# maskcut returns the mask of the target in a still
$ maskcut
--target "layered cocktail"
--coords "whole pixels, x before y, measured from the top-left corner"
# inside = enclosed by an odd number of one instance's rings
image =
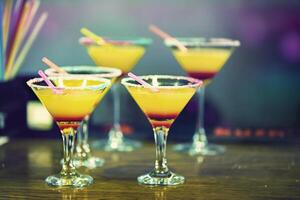
[[[123,74],[125,74],[132,70],[137,63],[142,57],[146,51],[146,49],[152,42],[152,40],[147,38],[119,38],[113,39],[109,38],[105,38],[105,44],[99,44],[88,38],[81,38],[80,43],[86,47],[89,55],[96,65],[117,68],[121,70]],[[121,129],[120,122],[120,103],[119,84],[117,83],[112,86],[113,98],[114,120],[112,128],[109,132],[109,136],[108,140],[102,140],[95,142],[93,146],[98,149],[103,149],[107,151],[131,151],[141,146],[139,142],[127,139],[124,139],[124,135]]]
[[[62,171],[58,174],[47,177],[45,181],[51,186],[66,186],[83,187],[93,183],[93,178],[88,175],[82,175],[76,170],[72,160],[75,140],[75,135],[77,130],[84,118],[92,112],[95,106],[103,96],[106,88],[110,85],[110,81],[102,78],[61,76],[60,77],[49,77],[49,81],[57,87],[54,88],[46,84],[42,78],[37,78],[27,81],[27,85],[31,88],[36,95],[55,120],[61,132],[63,140],[63,147],[64,153]]]
[[[186,77],[159,75],[151,75],[149,76],[143,76],[139,77],[154,87],[157,91],[154,91],[131,78],[124,78],[121,82],[126,88],[148,119],[152,126],[154,133],[156,148],[156,160],[154,169],[149,173],[138,177],[138,182],[142,184],[157,185],[176,185],[184,182],[184,177],[176,174],[170,171],[167,165],[166,152],[166,143],[169,130],[175,120],[180,113],[201,85],[203,83],[196,79]]]
[[[84,119],[77,134],[77,139],[74,158],[73,160],[76,167],[84,166],[91,169],[92,168],[99,167],[103,165],[104,161],[103,159],[98,157],[92,156],[90,146],[88,142],[88,122],[91,115],[87,115]],[[91,77],[106,78],[110,80],[112,85],[121,74],[121,71],[118,69],[105,67],[87,66],[68,66],[60,68],[67,72],[69,76],[78,77]],[[48,69],[44,72],[50,76],[64,76],[66,75],[59,72],[54,69]],[[104,96],[109,89],[110,89],[111,85],[109,85],[104,92]]]
[[[213,38],[209,39],[203,38],[176,38],[176,43],[173,38],[165,40],[166,45],[171,48],[173,54],[177,61],[180,65],[187,73],[191,77],[199,79],[204,81],[205,85],[211,82],[215,76],[222,68],[233,52],[236,47],[240,46],[240,42],[236,40],[227,39],[221,38]],[[208,143],[204,127],[204,97],[205,87],[203,87],[198,91],[199,103],[199,111],[197,123],[196,127],[196,131],[193,137],[193,143],[184,144],[180,144],[175,146],[175,150],[180,151],[187,152],[191,155],[199,154],[206,155],[215,155],[224,152],[225,148],[219,145],[212,144]],[[187,51],[183,51],[178,48],[176,44],[178,41],[187,48]]]

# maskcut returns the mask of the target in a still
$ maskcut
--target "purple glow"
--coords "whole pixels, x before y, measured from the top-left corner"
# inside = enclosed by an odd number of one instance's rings
[[[280,46],[279,46],[281,54],[282,54],[284,58],[291,62],[296,62],[300,61],[300,33],[298,33],[294,31],[295,32],[289,32],[285,34],[282,38],[280,42]]]
[[[267,36],[268,29],[267,24],[264,18],[257,13],[252,13],[254,14],[248,14],[241,17],[242,19],[239,27],[240,29],[240,34],[242,35],[243,39],[243,41],[247,42],[247,46],[258,46],[264,41]]]

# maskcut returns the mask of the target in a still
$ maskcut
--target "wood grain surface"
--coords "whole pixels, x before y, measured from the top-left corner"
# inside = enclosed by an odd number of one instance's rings
[[[59,162],[62,152],[61,141],[55,140],[28,140],[18,139],[10,142],[0,147],[0,199],[127,199],[153,199],[157,200],[178,199],[275,199],[300,199],[300,145],[270,145],[236,144],[226,145],[227,151],[223,155],[211,157],[191,157],[187,155],[173,152],[170,148],[173,144],[168,144],[169,148],[167,153],[169,166],[172,170],[186,177],[186,181],[183,185],[167,187],[152,187],[139,185],[136,180],[137,176],[147,172],[154,166],[154,144],[145,143],[143,148],[130,153],[110,153],[93,150],[94,155],[103,157],[106,161],[103,167],[92,170],[79,169],[83,173],[87,173],[94,177],[94,184],[84,189],[60,188],[52,188],[46,185],[44,181],[46,176],[59,172],[60,168]]]

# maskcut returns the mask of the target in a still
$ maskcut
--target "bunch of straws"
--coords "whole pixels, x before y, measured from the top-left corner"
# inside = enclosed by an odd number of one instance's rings
[[[44,24],[47,18],[48,14],[44,12],[39,16],[35,19],[36,14],[40,4],[40,0],[1,0],[0,5],[0,25],[1,29],[0,34],[0,81],[3,81],[11,79],[15,77],[39,32]],[[36,23],[32,22],[36,21]]]

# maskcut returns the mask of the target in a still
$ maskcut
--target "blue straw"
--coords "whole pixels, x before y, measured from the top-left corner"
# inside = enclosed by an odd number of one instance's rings
[[[5,1],[1,2],[0,3],[0,25],[1,29],[0,34],[0,81],[4,80],[4,63],[3,46],[3,36],[2,34],[3,30],[2,26],[3,20],[3,15],[4,11],[3,6],[4,8],[3,2]]]

